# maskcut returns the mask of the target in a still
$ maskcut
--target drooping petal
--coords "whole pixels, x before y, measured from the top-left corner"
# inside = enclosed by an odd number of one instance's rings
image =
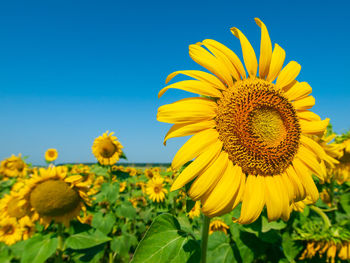
[[[206,82],[194,80],[184,80],[186,81],[181,81],[167,86],[162,89],[158,94],[158,98],[160,98],[169,88],[178,89],[194,93],[211,97],[215,97],[217,98],[222,96],[221,92],[215,87]]]
[[[288,197],[289,202],[290,202],[294,199],[295,195],[294,185],[293,184],[286,173],[287,172],[285,172],[281,174],[281,178],[282,182],[285,187]]]
[[[304,98],[310,94],[311,94],[312,90],[311,86],[308,83],[304,82],[297,82],[296,84],[292,86],[289,90],[284,93],[284,96],[290,100],[292,100],[290,101],[302,99]]]
[[[170,129],[166,135],[164,139],[164,145],[166,145],[166,141],[171,138],[192,135],[204,130],[213,128],[217,125],[216,124],[215,120],[209,120],[207,121],[190,123],[176,124],[173,125]]]
[[[190,189],[189,189],[188,193],[192,200],[196,201],[197,200],[201,198],[205,193],[209,192],[214,188],[225,172],[229,162],[228,155],[226,152],[222,151],[219,156],[210,167],[201,174],[196,179],[192,184]]]
[[[242,79],[245,79],[246,77],[246,73],[243,65],[241,61],[238,57],[232,50],[228,48],[224,45],[214,40],[208,39],[207,39],[202,42],[207,46],[210,46],[219,50],[226,55],[238,72]]]
[[[277,44],[276,43],[272,54],[270,67],[268,73],[266,80],[270,82],[274,81],[279,74],[281,70],[282,69],[286,54],[284,50]]]
[[[172,164],[172,168],[175,170],[179,169],[183,165],[189,161],[190,161],[198,156],[204,151],[211,145],[218,141],[218,136],[219,136],[218,132],[214,129],[209,129],[198,133],[192,136],[178,151],[173,159]]]
[[[318,135],[323,134],[327,127],[329,122],[329,120],[327,117],[325,120],[319,121],[309,121],[299,120],[300,125],[302,133],[307,134],[314,135]]]
[[[234,27],[232,29],[231,27],[231,32],[239,39],[241,44],[244,62],[250,77],[255,77],[257,73],[257,69],[258,65],[256,55],[254,50],[250,43],[243,33],[238,29]]]
[[[212,119],[216,116],[216,112],[217,104],[213,101],[209,99],[197,97],[198,98],[189,98],[178,101],[170,104],[164,105],[158,108],[157,119],[159,121],[169,123],[183,123],[199,121],[203,121]]]
[[[278,77],[276,83],[276,87],[277,89],[281,89],[287,86],[295,80],[295,79],[298,75],[301,69],[301,65],[294,61],[291,61],[283,68]]]
[[[297,100],[292,103],[295,108],[295,109],[300,110],[306,110],[312,108],[315,104],[315,98],[312,96],[307,96],[307,97]]]
[[[269,221],[271,221],[279,219],[282,213],[282,208],[283,204],[282,202],[282,198],[279,186],[277,183],[275,176],[264,176],[266,191],[266,204],[268,217]]]
[[[301,162],[311,170],[313,174],[314,174],[318,177],[323,180],[326,175],[324,173],[323,175],[323,170],[320,164],[317,160],[315,155],[310,150],[303,146],[300,146],[299,149],[298,153],[296,157],[296,158],[300,159]]]
[[[214,144],[210,146],[207,150],[197,157],[191,164],[187,166],[177,178],[171,187],[171,191],[177,190],[186,184],[194,179],[199,174],[207,169],[218,157],[221,151],[222,146],[222,142],[218,140],[214,143]]]
[[[290,215],[290,211],[289,207],[290,203],[289,202],[289,198],[287,188],[282,179],[282,177],[281,175],[277,175],[276,177],[275,175],[276,184],[279,190],[281,197],[282,209],[281,214],[281,218],[285,221],[287,221],[289,219]]]
[[[261,41],[260,48],[259,69],[259,76],[260,78],[264,78],[267,76],[269,69],[271,61],[272,53],[272,46],[268,31],[265,25],[259,18],[255,18],[255,20],[257,24],[261,29]]]
[[[305,189],[300,178],[299,177],[292,166],[291,166],[287,168],[285,172],[291,182],[292,182],[295,196],[294,197],[295,201],[300,201],[304,199],[305,199],[306,195]]]
[[[177,71],[172,73],[167,76],[166,80],[166,84],[173,79],[176,75],[181,74],[185,75],[210,84],[220,90],[224,90],[227,88],[226,87],[218,78],[211,74],[206,72],[195,70],[184,70],[182,71]]]

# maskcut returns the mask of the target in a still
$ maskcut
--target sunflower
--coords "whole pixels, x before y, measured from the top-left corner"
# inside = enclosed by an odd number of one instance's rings
[[[338,158],[339,162],[340,163],[334,167],[336,168],[332,169],[331,169],[330,173],[334,176],[335,181],[339,184],[343,184],[345,182],[350,181],[350,139],[347,139],[341,143],[342,151],[342,156]]]
[[[101,136],[95,139],[92,147],[92,151],[94,155],[101,165],[112,165],[116,163],[119,159],[122,154],[122,149],[123,147],[119,141],[118,141],[116,136],[113,136],[114,132],[109,133],[108,131]]]
[[[147,203],[146,199],[142,196],[137,196],[139,197],[133,197],[129,199],[129,200],[135,209],[139,204],[142,206],[146,206],[147,204]]]
[[[209,235],[216,231],[221,231],[225,233],[226,235],[227,233],[227,229],[229,229],[229,227],[226,223],[219,219],[217,219],[210,222],[209,229]]]
[[[146,193],[148,194],[149,198],[153,200],[153,202],[158,202],[156,203],[162,202],[164,201],[165,195],[168,191],[164,187],[164,180],[163,178],[159,176],[154,176],[147,184]]]
[[[20,191],[21,199],[20,203],[25,208],[30,210],[31,219],[34,221],[40,218],[40,222],[46,226],[48,226],[52,220],[58,223],[62,223],[68,227],[71,220],[79,216],[81,210],[86,211],[85,205],[91,205],[91,201],[87,193],[90,185],[83,181],[83,177],[79,175],[67,176],[67,168],[50,166],[48,169],[40,168],[39,171],[39,175],[33,177],[26,182],[26,187]]]
[[[58,157],[58,152],[57,150],[52,148],[53,149],[48,149],[45,153],[45,159],[47,162],[51,162],[55,161]]]
[[[195,217],[199,217],[200,215],[200,202],[198,201],[196,201],[195,204],[191,210],[189,211],[188,215],[192,220]]]
[[[327,262],[329,262],[334,263],[337,251],[338,251],[338,257],[344,260],[349,258],[349,257],[346,250],[350,248],[347,247],[347,243],[337,244],[332,241],[316,241],[310,240],[307,244],[306,248],[305,249],[299,259],[300,260],[310,259],[315,257],[317,253],[318,255],[321,259],[326,252]]]
[[[124,182],[120,182],[119,187],[119,192],[122,192],[126,189],[127,183],[125,180]]]
[[[15,218],[2,218],[0,222],[0,242],[4,242],[5,244],[10,245],[14,244],[22,239],[22,230],[20,226]]]
[[[12,191],[10,194],[6,194],[0,201],[0,210],[2,213],[4,217],[10,217],[14,218],[19,219],[25,216],[29,212],[28,209],[20,205],[20,201],[21,197],[15,192]]]
[[[29,239],[35,232],[35,225],[32,221],[28,216],[24,216],[23,218],[19,219],[19,225],[21,226],[22,232],[22,239],[25,240]]]
[[[0,175],[7,177],[22,177],[26,176],[27,172],[27,167],[26,163],[25,163],[22,158],[20,153],[18,156],[13,155],[5,160],[1,161],[0,168]]]
[[[320,145],[307,135],[323,134],[328,124],[328,119],[322,121],[319,116],[308,110],[315,104],[315,100],[310,94],[313,89],[305,82],[299,82],[295,80],[300,71],[301,67],[296,61],[291,61],[282,69],[285,58],[285,51],[276,43],[273,51],[267,28],[261,20],[256,18],[256,22],[261,29],[261,43],[259,65],[259,77],[257,73],[258,64],[254,50],[248,40],[239,29],[232,27],[231,31],[240,41],[243,52],[243,57],[248,73],[248,77],[243,66],[236,54],[221,43],[208,39],[189,47],[189,53],[193,60],[213,73],[214,75],[205,72],[194,70],[177,71],[167,76],[166,83],[180,73],[196,79],[181,81],[167,86],[158,93],[160,98],[170,87],[196,93],[203,96],[184,99],[158,108],[157,121],[174,124],[165,136],[164,145],[169,138],[193,135],[182,147],[173,158],[172,166],[175,170],[195,158],[193,162],[185,168],[172,185],[171,190],[176,190],[193,181],[188,193],[193,200],[202,200],[202,212],[207,216],[212,217],[224,214],[232,210],[242,201],[241,215],[236,221],[242,224],[253,223],[258,217],[266,204],[269,220],[276,220],[281,217],[286,220],[290,217],[289,206],[293,200],[302,200],[309,194],[314,202],[320,197],[312,178],[312,173],[323,179],[324,173],[319,162],[326,154]]]
[[[341,244],[340,247],[338,255],[339,258],[343,260],[350,260],[350,242],[345,242]]]
[[[148,168],[144,170],[144,173],[148,179],[151,179],[156,176],[160,176],[160,169],[155,167],[156,168]]]

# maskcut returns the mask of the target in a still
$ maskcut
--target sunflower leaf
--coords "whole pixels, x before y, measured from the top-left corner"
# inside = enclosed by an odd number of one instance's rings
[[[189,234],[182,230],[179,223],[175,217],[170,214],[167,213],[157,216],[136,249],[135,253],[130,263],[149,263],[157,262],[161,263],[164,262],[181,263],[188,262],[195,263],[200,261],[200,249],[199,245]]]
[[[208,262],[213,262],[232,263],[237,262],[234,256],[232,248],[229,242],[229,238],[225,233],[221,232],[217,231],[219,232],[215,232],[209,236],[208,244],[207,261]]]
[[[112,239],[98,230],[97,230],[93,232],[89,231],[79,233],[71,236],[67,238],[66,242],[66,246],[69,248],[74,249],[84,249],[96,246],[109,241]]]
[[[31,262],[40,263],[45,262],[56,250],[57,249],[58,241],[57,237],[50,237],[49,235],[43,236],[38,235],[33,237],[25,243],[26,244],[24,248],[23,255],[21,259],[21,263],[33,263]]]

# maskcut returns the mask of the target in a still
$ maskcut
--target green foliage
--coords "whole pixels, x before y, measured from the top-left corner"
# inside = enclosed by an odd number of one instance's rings
[[[74,249],[84,249],[93,247],[107,242],[111,240],[111,238],[107,236],[98,230],[94,231],[88,231],[79,233],[71,236],[67,238],[66,242],[66,246],[69,248]]]
[[[40,263],[45,262],[51,255],[55,253],[58,244],[58,240],[57,237],[54,237],[50,235],[42,236],[43,235],[38,235],[33,237],[25,243],[22,256],[20,262],[23,263],[33,263],[31,262]]]

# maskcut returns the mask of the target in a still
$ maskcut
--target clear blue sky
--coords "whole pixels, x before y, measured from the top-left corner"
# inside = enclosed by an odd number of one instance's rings
[[[169,91],[161,99],[157,99],[157,93],[163,87],[166,76],[173,71],[184,69],[203,69],[189,58],[188,45],[210,37],[230,47],[241,57],[239,41],[228,30],[233,26],[241,28],[257,51],[260,43],[260,30],[254,22],[254,17],[259,17],[267,26],[273,43],[277,43],[286,50],[286,62],[294,60],[302,64],[302,71],[297,80],[308,82],[312,87],[316,102],[315,110],[322,118],[329,117],[336,131],[341,132],[350,129],[349,44],[350,38],[348,14],[349,6],[348,1],[208,1],[36,1],[16,1],[3,1],[0,5],[0,159],[19,153],[30,156],[29,161],[42,165],[45,150],[52,147],[59,150],[59,162],[81,162],[94,161],[91,149],[92,141],[106,130],[115,131],[130,162],[170,162],[177,149],[181,146],[185,139],[172,139],[165,148],[162,144],[163,138],[170,125],[155,121],[157,109],[160,105],[188,96],[185,92]]]

